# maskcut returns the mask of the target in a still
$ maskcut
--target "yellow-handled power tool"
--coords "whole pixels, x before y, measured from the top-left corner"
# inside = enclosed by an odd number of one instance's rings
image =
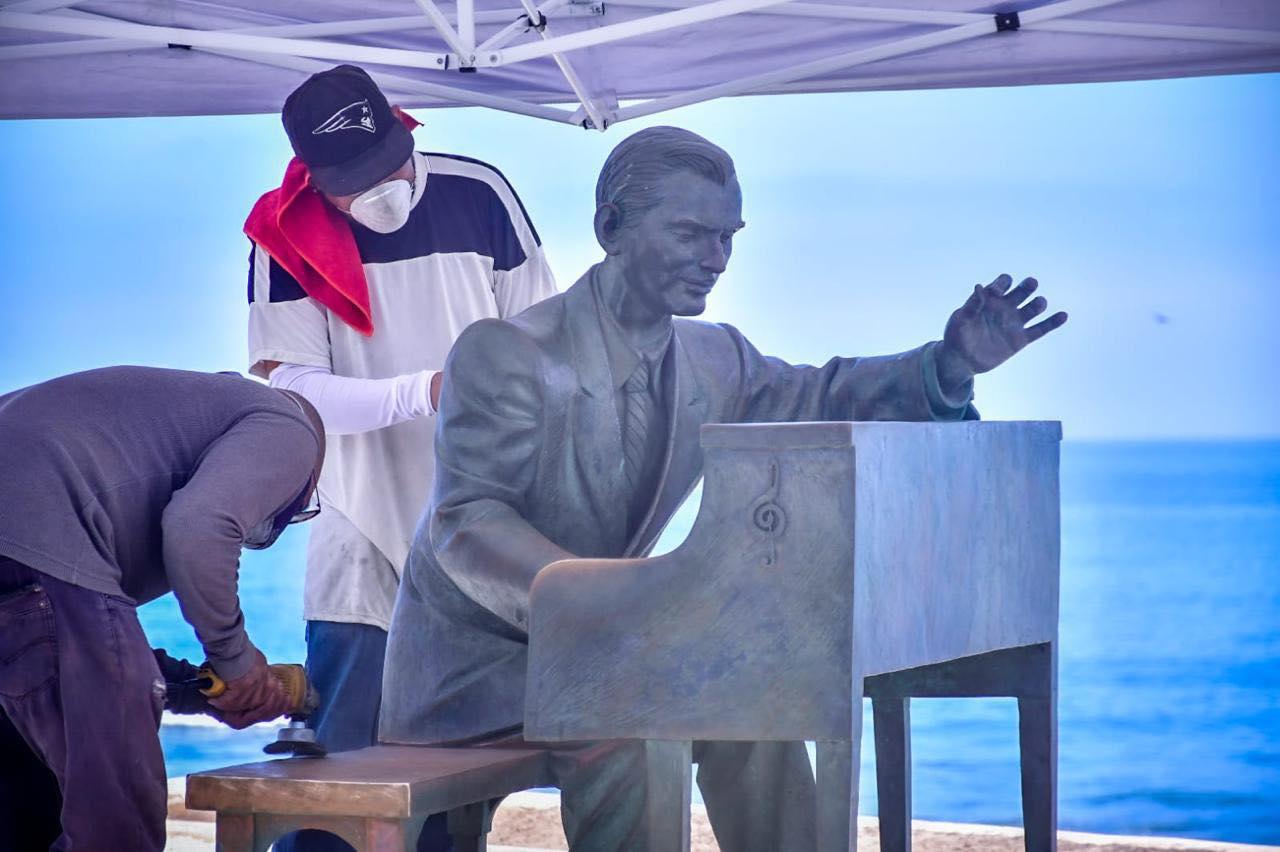
[[[306,715],[313,711],[318,704],[318,697],[308,681],[304,667],[298,664],[269,664],[268,670],[284,689],[289,698],[289,715],[298,714]],[[201,682],[197,684],[200,692],[207,698],[217,698],[224,694],[227,688],[225,681],[206,663],[197,670],[197,677]]]
[[[301,757],[322,757],[328,752],[316,738],[314,731],[307,726],[307,719],[319,706],[319,696],[309,682],[304,667],[298,664],[270,664],[268,668],[270,673],[284,689],[289,698],[288,725],[280,730],[277,740],[263,747],[266,754],[290,754]],[[217,698],[226,691],[226,684],[207,663],[198,670],[199,690],[206,698]]]
[[[319,704],[319,696],[309,681],[303,666],[296,664],[270,664],[268,669],[284,689],[289,699],[288,725],[280,731],[276,741],[263,748],[267,754],[291,754],[297,756],[325,756],[326,750],[306,723]],[[181,714],[202,713],[217,716],[217,711],[208,703],[208,699],[220,697],[227,690],[226,684],[208,664],[197,667],[185,660],[172,657],[160,649],[154,649],[154,654],[166,685],[166,709]]]

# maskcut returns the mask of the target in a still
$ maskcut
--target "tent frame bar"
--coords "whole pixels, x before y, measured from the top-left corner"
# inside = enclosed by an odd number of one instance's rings
[[[1086,21],[1061,18],[1042,21],[1027,25],[1026,13],[1022,13],[1022,24],[1024,28],[1048,31],[1163,39],[1268,45],[1280,45],[1280,31],[1187,25],[1154,24],[1111,21]],[[759,9],[742,14],[893,23],[959,25],[992,18],[986,13],[852,7],[825,3],[791,2],[783,5]],[[610,0],[610,5],[634,8],[670,9],[684,8],[683,0]]]
[[[561,53],[604,44],[641,35],[646,35],[715,20],[766,7],[787,3],[792,0],[712,0],[707,2],[630,21],[621,22],[507,49],[485,59],[489,65],[508,65],[543,57],[555,52]]]
[[[599,107],[590,96],[585,85],[568,58],[557,52],[553,52],[551,56],[584,110],[594,128],[604,130],[607,125]],[[526,11],[528,20],[543,40],[551,40],[548,23],[544,15],[533,5],[532,0],[519,0]]]
[[[438,97],[453,101],[461,105],[484,107],[560,123],[576,123],[573,111],[541,104],[529,103],[508,97],[492,95],[378,71],[377,77],[390,101],[398,94]],[[219,50],[210,52],[253,63],[299,71],[306,74],[312,74],[330,67],[327,63],[308,58],[277,55],[266,55]]]
[[[809,17],[875,22],[935,25],[960,25],[992,17],[986,13],[960,12],[841,5],[807,2],[789,2],[784,5],[764,7],[741,13],[751,15]],[[689,6],[682,0],[609,0],[610,5],[639,8],[666,9],[683,9]]]
[[[994,16],[985,13],[955,12],[835,6],[831,4],[799,3],[788,0],[721,0],[692,7],[680,6],[676,0],[617,0],[619,6],[670,8],[675,10],[550,40],[508,49],[496,57],[481,58],[480,65],[508,65],[545,56],[553,51],[563,52],[738,14],[754,14],[841,19],[873,22],[927,24],[954,26],[992,23],[991,31],[995,33]],[[1047,7],[1038,7],[1020,13],[1021,27],[1025,29],[1149,38],[1268,45],[1280,45],[1280,31],[1256,30],[1232,28],[1097,21],[1061,20],[1063,16],[1115,4],[1104,3],[1097,7],[1085,2],[1078,9],[1051,16],[1042,14]],[[699,11],[696,19],[685,18],[684,12]],[[742,8],[732,8],[741,2]]]
[[[603,130],[608,124],[721,97],[768,91],[804,91],[803,79],[996,33],[995,17],[987,13],[843,6],[806,0],[714,0],[688,5],[682,0],[609,0],[620,7],[668,10],[572,33],[553,36],[548,27],[548,13],[563,9],[576,0],[519,0],[520,8],[476,11],[475,0],[457,0],[453,19],[432,0],[414,0],[423,14],[416,15],[202,30],[141,24],[72,8],[78,0],[18,0],[0,8],[0,27],[81,36],[87,38],[0,47],[0,61],[40,57],[125,51],[177,45],[252,62],[298,70],[319,70],[324,60],[429,70],[473,70],[548,58],[555,63],[581,107],[574,112],[512,97],[497,96],[373,70],[376,77],[403,93],[426,95],[464,104],[484,106]],[[671,95],[652,98],[620,108],[606,108],[595,98],[565,53],[744,14],[939,26],[943,29]],[[1021,29],[1123,37],[1198,41],[1280,47],[1280,31],[1217,27],[1071,19],[1070,15],[1120,4],[1129,0],[1063,0],[1020,12]],[[313,37],[353,35],[430,27],[436,31],[452,52],[433,52],[317,40]],[[839,88],[847,90],[906,85],[929,74],[858,78]],[[507,23],[483,43],[476,44],[476,24]],[[603,14],[603,3],[572,8],[578,14]],[[507,46],[532,29],[537,35],[533,41]]]
[[[476,35],[475,28],[476,24],[474,0],[457,0],[457,33],[466,54],[473,54],[476,46]]]
[[[413,15],[358,19],[302,24],[278,24],[220,30],[228,33],[299,38],[369,34],[391,31],[401,31],[429,27],[431,23],[420,14]],[[99,38],[79,39],[0,47],[0,61],[51,56],[103,53],[157,46],[158,42],[133,39]],[[522,33],[528,26],[519,26],[525,15],[520,8],[484,10],[475,13],[475,24],[492,24],[512,21],[513,36]],[[569,0],[548,0],[543,5],[547,11],[561,6]],[[112,20],[116,19],[76,10],[69,10],[77,15]],[[19,4],[3,8],[3,12],[16,9]]]
[[[471,51],[464,43],[457,32],[433,0],[414,0],[424,13],[434,28],[456,56],[460,57],[460,64],[467,64]],[[458,22],[461,28],[463,18],[461,2],[459,6]],[[474,20],[470,25],[474,28]]]
[[[487,94],[378,71],[377,76],[390,94],[398,93],[424,95],[446,99],[464,105],[486,107],[561,123],[578,123],[572,111],[541,104],[529,103],[513,98]],[[198,48],[203,51],[255,64],[283,68],[308,74],[327,69],[327,63],[299,56],[250,52],[213,48]],[[89,20],[115,20],[95,13],[71,10],[79,18]],[[412,16],[411,21],[422,22],[420,16]],[[155,46],[150,43],[132,42],[144,46]],[[274,30],[280,27],[271,26],[262,28]]]
[[[95,15],[92,20],[80,17],[0,11],[0,27],[122,39],[205,48],[288,55],[354,62],[428,69],[443,69],[450,66],[451,54],[364,46],[312,40],[250,35],[239,33],[137,24]]]
[[[998,28],[994,17],[984,15],[981,20],[922,35],[910,37],[829,57],[668,96],[653,99],[618,110],[618,120],[626,120],[722,97],[744,94],[754,90],[807,77],[866,64],[944,45],[956,43],[995,33]],[[1023,25],[1031,21],[1043,21],[1088,10],[1116,5],[1127,0],[1060,0],[1021,14]]]
[[[547,15],[551,12],[561,8],[567,4],[570,0],[546,0],[535,7],[537,17],[531,17],[528,11],[517,11],[515,19],[484,42],[477,46],[476,51],[477,55],[488,53],[502,48],[513,39],[533,28],[545,24]]]
[[[383,60],[377,63],[440,70],[474,65],[496,67],[725,17],[741,13],[893,23],[960,25],[991,19],[986,13],[855,7],[786,0],[718,0],[689,7],[678,0],[611,0],[618,6],[672,10],[643,18],[502,50],[505,42],[527,30],[520,9],[475,12],[473,0],[459,0],[458,31],[433,0],[414,0],[427,12],[428,22],[453,50],[452,55],[307,41],[308,37],[380,32],[411,27],[422,20],[417,15],[204,31],[143,25],[97,16],[106,26],[130,28],[113,38],[101,28],[77,27],[62,15],[33,15],[32,9],[60,9],[78,0],[21,0],[0,10],[0,25],[90,36],[83,44],[65,41],[0,48],[0,60],[128,50],[156,43],[298,55],[340,60],[375,62],[374,54]],[[1280,32],[1218,27],[1052,19],[1038,20],[1030,9],[1022,15],[1023,28],[1075,33],[1280,46]],[[474,48],[474,25],[510,21],[502,35]],[[280,38],[281,43],[232,44],[220,38],[231,34]],[[471,31],[470,43],[459,34],[468,27]]]

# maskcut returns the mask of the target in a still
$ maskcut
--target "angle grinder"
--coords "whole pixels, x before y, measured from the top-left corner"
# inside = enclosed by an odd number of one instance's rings
[[[289,698],[288,725],[280,730],[276,740],[263,748],[266,754],[289,754],[300,757],[324,757],[327,751],[307,725],[308,718],[319,706],[319,696],[308,680],[304,667],[297,664],[270,664],[268,670],[284,689]],[[216,716],[216,710],[207,701],[225,693],[227,685],[208,664],[197,667],[187,661],[171,657],[161,649],[152,649],[166,682],[166,708],[177,713],[203,713]]]

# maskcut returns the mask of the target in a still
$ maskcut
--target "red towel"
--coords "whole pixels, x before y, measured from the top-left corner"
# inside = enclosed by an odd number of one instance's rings
[[[366,336],[374,334],[368,287],[356,244],[346,218],[324,199],[323,195],[310,185],[308,168],[296,157],[289,162],[281,187],[264,194],[255,204],[244,225],[244,232],[297,281],[304,291],[334,313],[344,322]],[[421,123],[397,108],[392,109],[411,131]]]

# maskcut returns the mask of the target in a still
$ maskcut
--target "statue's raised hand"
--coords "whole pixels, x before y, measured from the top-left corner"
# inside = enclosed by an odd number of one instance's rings
[[[1038,287],[1038,281],[1029,277],[1011,289],[1012,278],[1003,273],[987,286],[978,285],[967,301],[952,314],[946,326],[943,341],[937,352],[939,377],[944,387],[953,388],[962,384],[974,375],[994,369],[1029,344],[1065,323],[1068,318],[1066,312],[1058,312],[1032,325],[1027,325],[1047,309],[1047,300],[1038,296],[1027,301]]]

